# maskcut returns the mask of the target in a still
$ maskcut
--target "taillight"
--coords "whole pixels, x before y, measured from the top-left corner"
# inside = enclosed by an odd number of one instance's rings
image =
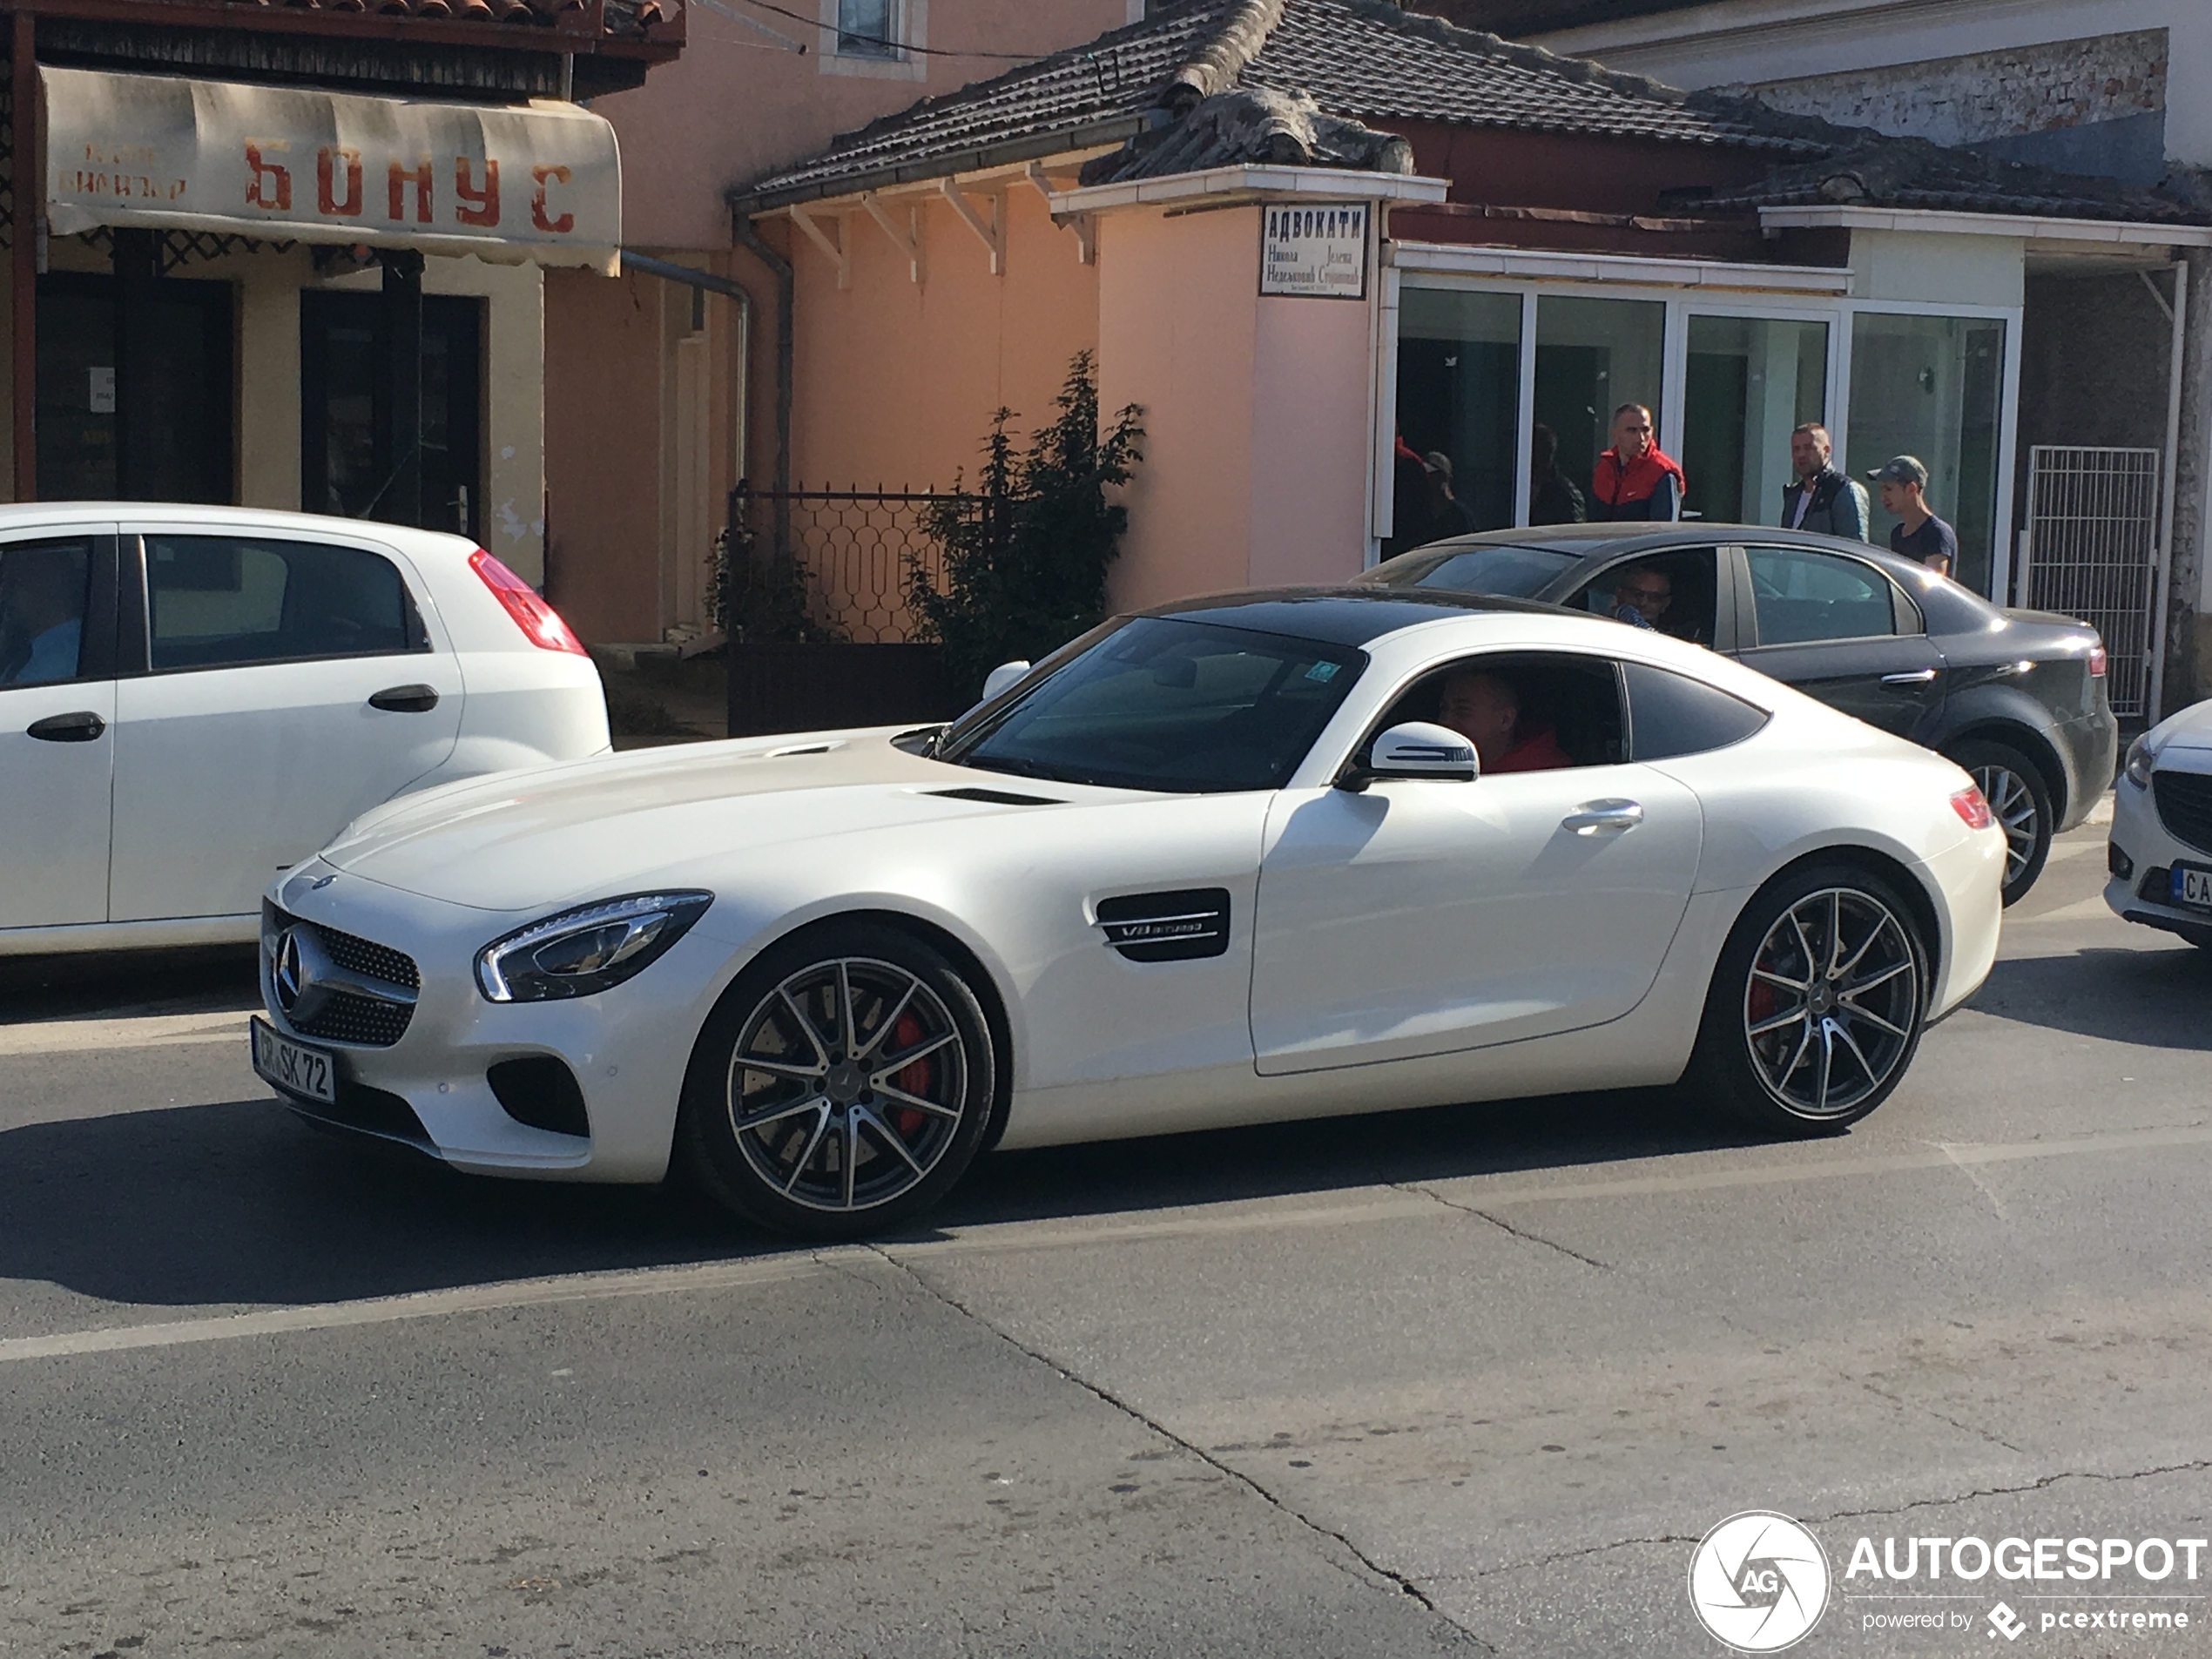
[[[2087,666],[2089,676],[2094,678],[2105,678],[2107,672],[2108,658],[2107,650],[2101,643],[2091,648],[2087,658]]]
[[[471,554],[469,566],[497,597],[529,641],[543,649],[588,655],[586,648],[560,617],[535,590],[487,550],[480,548]]]
[[[1981,830],[1990,827],[1994,822],[1993,813],[1979,786],[1971,786],[1950,796],[1950,804],[1965,824],[1972,830]]]

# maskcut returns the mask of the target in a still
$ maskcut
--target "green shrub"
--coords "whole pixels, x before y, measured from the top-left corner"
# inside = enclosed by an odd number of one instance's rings
[[[943,586],[939,588],[919,557],[908,558],[908,591],[922,638],[943,644],[954,687],[973,694],[992,668],[1010,659],[1042,658],[1103,619],[1107,571],[1127,523],[1127,511],[1106,492],[1126,482],[1142,455],[1139,407],[1130,404],[1101,433],[1095,362],[1087,350],[1076,355],[1055,401],[1060,415],[1033,435],[1029,448],[1018,452],[1006,429],[1014,412],[1002,408],[995,415],[976,486],[923,507],[921,527],[943,552]]]

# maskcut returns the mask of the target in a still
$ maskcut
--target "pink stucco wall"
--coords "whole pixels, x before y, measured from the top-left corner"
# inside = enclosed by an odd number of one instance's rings
[[[1258,208],[1242,207],[1171,217],[1150,209],[1108,215],[1103,222],[1100,315],[1102,402],[1109,408],[1133,401],[1146,408],[1147,458],[1128,495],[1132,523],[1111,584],[1116,603],[1127,608],[1230,587],[1344,580],[1361,570],[1366,543],[1366,491],[1369,463],[1370,305],[1336,300],[1258,297]]]
[[[1014,66],[1007,58],[961,53],[1040,55],[1091,39],[1129,21],[1127,0],[929,0],[919,78],[825,72],[819,28],[772,12],[748,10],[760,29],[698,5],[689,10],[686,44],[677,62],[655,69],[643,88],[593,100],[592,108],[616,125],[624,161],[624,241],[635,248],[700,249],[727,247],[730,239],[724,191],[820,150],[838,133]],[[783,10],[818,17],[818,0],[786,0]],[[774,36],[806,48],[802,55]]]

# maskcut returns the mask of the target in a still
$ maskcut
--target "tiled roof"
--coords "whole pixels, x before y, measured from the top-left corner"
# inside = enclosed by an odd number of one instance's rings
[[[1386,0],[1194,0],[1008,73],[918,104],[837,140],[819,156],[733,192],[733,200],[755,209],[1115,141],[1132,135],[1166,102],[1177,70],[1206,54],[1224,33],[1258,35],[1257,56],[1241,38],[1208,66],[1238,71],[1242,85],[1309,93],[1325,112],[1348,119],[1399,118],[1799,151],[1799,144],[1694,110],[1676,90],[1400,10]],[[1252,31],[1255,15],[1273,27]]]

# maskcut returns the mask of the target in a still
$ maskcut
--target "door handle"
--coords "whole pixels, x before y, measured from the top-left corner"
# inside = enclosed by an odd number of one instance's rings
[[[27,735],[34,738],[53,742],[88,742],[98,739],[107,728],[107,721],[97,712],[86,711],[59,714],[37,720],[27,728]]]
[[[1621,833],[1635,827],[1643,820],[1643,810],[1639,803],[1624,799],[1602,799],[1585,803],[1561,820],[1561,826],[1581,836]]]
[[[1880,677],[1882,684],[1896,685],[1928,684],[1937,678],[1937,671],[1932,667],[1920,670],[1885,674]]]
[[[413,684],[385,689],[368,698],[369,706],[384,711],[402,712],[417,712],[428,711],[436,706],[440,699],[438,691],[428,685]]]

